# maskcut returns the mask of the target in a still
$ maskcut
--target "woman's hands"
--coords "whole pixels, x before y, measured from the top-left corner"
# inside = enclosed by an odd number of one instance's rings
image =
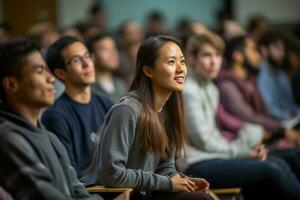
[[[201,178],[197,178],[183,177],[178,174],[176,174],[176,175],[172,177],[173,191],[174,192],[193,192],[195,191],[208,192],[209,188],[209,184],[205,179]]]
[[[191,192],[195,191],[194,186],[195,188],[195,183],[187,178],[183,177],[182,177],[178,174],[177,174],[171,178],[173,187],[173,192]]]
[[[203,178],[188,178],[195,183],[195,191],[198,191],[208,193],[209,189],[209,182],[207,181]]]

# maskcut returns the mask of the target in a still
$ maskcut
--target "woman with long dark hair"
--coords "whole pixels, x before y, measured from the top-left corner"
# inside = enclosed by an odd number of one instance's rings
[[[129,93],[118,101],[111,109],[107,115],[100,134],[100,141],[95,156],[95,164],[98,175],[98,181],[105,186],[114,187],[130,187],[137,191],[132,197],[132,199],[212,199],[207,193],[209,185],[204,179],[198,178],[190,178],[178,173],[175,168],[175,158],[180,155],[187,139],[184,121],[184,114],[181,93],[183,88],[187,70],[180,42],[172,37],[164,36],[149,37],[140,47],[138,52],[135,76]]]

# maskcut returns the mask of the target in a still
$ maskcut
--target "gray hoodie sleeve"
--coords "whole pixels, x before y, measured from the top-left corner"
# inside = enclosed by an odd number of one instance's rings
[[[158,174],[153,171],[146,171],[140,168],[139,167],[139,163],[142,158],[136,157],[136,169],[126,168],[129,155],[134,157],[134,152],[130,151],[133,146],[140,145],[137,137],[136,136],[136,128],[138,120],[139,111],[137,108],[127,105],[121,104],[113,107],[109,112],[102,128],[101,138],[95,156],[98,161],[97,165],[99,170],[98,173],[98,178],[103,185],[111,187],[130,187],[142,191],[172,191],[172,185],[170,177],[168,176]]]
[[[8,192],[12,191],[16,199],[31,199],[50,200],[54,199],[59,200],[71,200],[75,199],[86,200],[99,200],[103,198],[96,196],[90,196],[85,190],[82,184],[80,184],[76,177],[75,172],[73,172],[73,177],[74,181],[72,182],[74,188],[70,188],[74,191],[77,191],[78,195],[74,196],[63,193],[53,178],[51,171],[40,161],[35,151],[29,143],[21,136],[17,133],[13,132],[8,132],[1,135],[0,146],[0,159],[3,163],[0,168],[1,170],[0,183],[4,184]]]

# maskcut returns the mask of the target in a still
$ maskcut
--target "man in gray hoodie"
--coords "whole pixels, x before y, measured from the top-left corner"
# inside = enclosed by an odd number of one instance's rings
[[[91,196],[85,189],[82,183],[77,179],[75,171],[71,166],[65,149],[56,136],[43,128],[38,119],[40,111],[43,107],[49,106],[53,103],[55,94],[54,83],[54,78],[49,72],[40,52],[35,44],[31,41],[27,39],[17,39],[0,46],[0,96],[1,100],[0,111],[0,158],[1,162],[0,169],[0,185],[11,194],[14,199],[37,199],[41,200],[48,199],[62,200],[73,199],[90,200],[102,199],[99,195]]]

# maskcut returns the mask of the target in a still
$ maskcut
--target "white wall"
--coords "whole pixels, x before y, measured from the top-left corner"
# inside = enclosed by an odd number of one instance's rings
[[[103,2],[104,9],[106,9],[109,28],[115,28],[122,22],[126,20],[131,19],[138,21],[143,26],[145,22],[145,19],[150,11],[157,9],[165,15],[167,24],[173,26],[177,23],[180,18],[184,17],[188,17],[194,20],[198,20],[204,23],[209,26],[215,26],[215,17],[218,10],[223,7],[223,0],[97,0]]]
[[[81,19],[84,19],[87,15],[88,10],[90,7],[95,1],[96,0],[57,0],[58,22],[59,27],[64,27],[72,25],[75,22]]]
[[[295,23],[300,21],[300,0],[234,0],[234,7],[236,19],[244,25],[247,23],[249,16],[256,14],[262,14],[268,18],[272,23],[278,24]]]

